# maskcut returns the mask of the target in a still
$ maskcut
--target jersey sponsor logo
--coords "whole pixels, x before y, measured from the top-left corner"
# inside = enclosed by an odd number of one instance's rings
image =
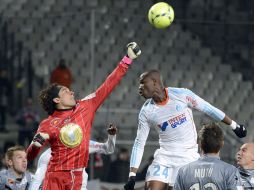
[[[182,109],[181,105],[176,105],[176,109],[175,107],[176,111],[178,111],[182,110]]]
[[[161,123],[163,124],[158,125],[159,129],[160,127],[162,131],[165,131],[168,126],[171,125],[172,128],[175,128],[187,121],[187,119],[185,115],[185,113],[181,114],[175,117],[168,120],[168,121]]]
[[[78,125],[74,123],[69,123],[67,124],[61,128],[60,133],[60,139],[62,143],[66,146],[70,148],[74,148],[80,145],[82,141],[83,137],[83,133],[81,127]]]
[[[51,126],[55,126],[59,124],[61,120],[60,118],[55,118],[51,120],[50,124]]]
[[[197,102],[193,97],[187,96],[186,95],[186,100],[192,104],[194,106],[192,107],[197,107]]]

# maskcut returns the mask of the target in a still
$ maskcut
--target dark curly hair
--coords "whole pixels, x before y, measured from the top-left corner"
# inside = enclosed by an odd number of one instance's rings
[[[54,98],[59,97],[58,95],[59,91],[61,88],[62,87],[55,83],[50,85],[47,88],[40,91],[39,96],[39,102],[42,106],[44,110],[49,114],[47,115],[52,115],[54,112],[56,108],[56,104],[53,100]]]
[[[207,124],[203,125],[203,126],[199,132],[198,139],[199,137],[199,141],[201,148],[205,154],[208,153],[218,153],[223,146],[224,144],[224,138],[223,131],[222,131],[217,123],[212,122],[212,123]]]

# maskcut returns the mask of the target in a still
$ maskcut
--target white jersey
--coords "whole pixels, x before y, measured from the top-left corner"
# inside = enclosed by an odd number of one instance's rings
[[[44,180],[45,174],[47,170],[47,167],[51,157],[51,150],[49,147],[47,150],[42,153],[38,161],[38,164],[37,169],[33,178],[31,185],[29,186],[29,190],[38,190],[42,184],[43,180]],[[94,153],[108,154],[112,154],[114,151],[115,147],[116,135],[108,135],[108,139],[105,143],[101,143],[91,140],[89,142],[89,154]],[[86,189],[87,178],[87,174],[85,170],[83,170],[83,178],[86,178],[86,180],[82,180],[86,182],[84,185],[82,183],[82,189]]]
[[[174,88],[170,87],[166,89],[167,97],[168,95],[167,101],[159,105],[155,103],[152,99],[148,99],[144,104],[139,114],[139,118],[137,134],[133,147],[130,162],[130,167],[139,168],[143,154],[146,141],[151,127],[155,128],[159,135],[159,142],[160,148],[155,151],[154,158],[154,162],[155,162],[168,167],[178,167],[198,159],[199,158],[197,140],[197,134],[192,112],[192,108],[203,112],[218,121],[222,121],[226,114],[216,108],[189,90],[184,88]]]

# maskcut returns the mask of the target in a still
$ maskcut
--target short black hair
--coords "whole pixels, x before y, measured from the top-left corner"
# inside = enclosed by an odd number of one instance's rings
[[[47,88],[40,91],[39,96],[39,101],[43,108],[48,114],[48,115],[52,115],[56,109],[56,104],[53,100],[54,98],[59,97],[59,91],[61,88],[61,86],[55,83],[50,85]]]
[[[206,124],[205,123],[199,132],[198,136],[199,140],[199,143],[201,148],[205,154],[208,153],[218,153],[223,146],[224,144],[224,138],[223,131],[222,131],[217,123],[211,122],[213,123]]]

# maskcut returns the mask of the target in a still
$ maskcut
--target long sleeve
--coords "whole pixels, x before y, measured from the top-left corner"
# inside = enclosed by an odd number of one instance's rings
[[[96,91],[96,92],[91,94],[82,100],[91,99],[94,111],[96,111],[98,108],[110,94],[119,83],[123,77],[126,73],[128,69],[128,65],[124,63],[129,62],[133,61],[129,58],[128,58],[125,56],[114,70],[106,79],[103,83]]]
[[[194,93],[190,90],[186,89],[181,89],[184,95],[185,95],[185,99],[187,100],[189,106],[195,109],[203,112],[217,121],[222,121],[225,116],[225,113],[220,110],[209,103]]]
[[[101,143],[94,141],[90,140],[89,145],[89,154],[94,153],[108,154],[112,154],[114,152],[116,139],[116,135],[108,135],[108,139],[105,143]]]
[[[33,144],[30,144],[26,151],[27,155],[27,158],[30,162],[30,160],[34,160],[40,152],[42,148],[43,147],[37,147]]]
[[[45,177],[45,173],[46,173],[49,161],[51,157],[51,149],[49,148],[43,153],[42,154],[39,159],[38,162],[37,170],[36,171],[31,184],[29,187],[29,190],[39,190],[39,188],[42,184],[43,181]]]
[[[150,129],[150,127],[148,121],[147,116],[144,111],[142,109],[139,115],[139,120],[137,133],[132,150],[130,161],[130,167],[139,168],[143,156],[144,148]]]

